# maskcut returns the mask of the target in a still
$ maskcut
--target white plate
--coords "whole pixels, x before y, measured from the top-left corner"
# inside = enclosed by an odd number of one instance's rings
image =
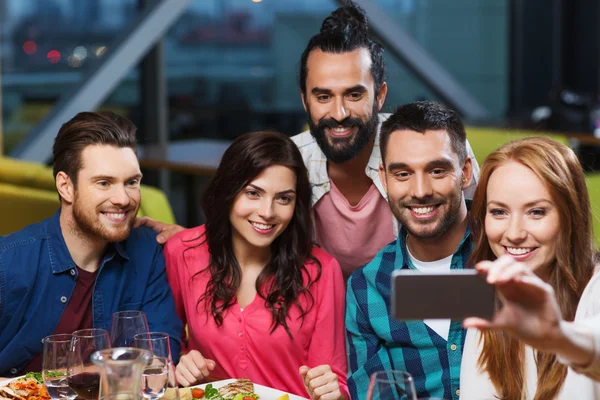
[[[254,383],[254,393],[260,396],[260,400],[275,400],[282,395],[286,394],[286,392],[264,386]],[[228,379],[225,380],[210,382],[215,388],[219,388],[232,382],[236,381],[238,379]],[[303,400],[306,398],[292,394],[288,393],[290,400]],[[198,385],[191,388],[200,388],[204,389],[207,384]]]
[[[26,376],[24,375],[22,376],[21,376],[13,378],[0,378],[0,386],[5,386],[9,384],[11,382],[16,379],[24,378]]]

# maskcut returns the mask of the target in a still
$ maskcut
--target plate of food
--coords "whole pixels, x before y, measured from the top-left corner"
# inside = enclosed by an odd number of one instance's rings
[[[180,389],[180,396],[181,400],[190,400],[194,399],[207,400],[302,400],[306,398],[254,383],[248,379],[228,379],[199,385],[188,388]]]
[[[0,382],[0,400],[50,400],[50,397],[44,385],[41,373],[28,373],[26,375],[12,379],[8,379]]]

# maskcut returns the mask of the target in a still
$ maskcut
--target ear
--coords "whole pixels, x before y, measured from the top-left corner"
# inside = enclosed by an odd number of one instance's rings
[[[301,99],[305,112],[308,112],[306,102],[305,94],[302,91],[301,94]]]
[[[387,180],[385,167],[383,163],[380,163],[379,166],[379,176],[385,191],[386,191],[387,194]]]
[[[75,189],[73,183],[69,177],[64,171],[59,171],[55,179],[56,188],[62,200],[68,203],[73,203],[74,197],[74,193]]]
[[[384,104],[387,93],[387,83],[383,82],[377,94],[378,110],[380,112]]]
[[[468,156],[467,156],[464,163],[462,167],[462,179],[461,186],[462,190],[464,190],[468,188],[471,184],[473,176],[472,159]]]

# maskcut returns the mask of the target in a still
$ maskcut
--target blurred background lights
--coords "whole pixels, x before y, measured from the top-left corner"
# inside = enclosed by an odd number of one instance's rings
[[[47,54],[47,58],[49,62],[49,63],[54,64],[60,62],[61,56],[60,52],[56,50],[50,50]]]
[[[24,41],[23,48],[22,46],[24,52],[29,55],[32,55],[36,53],[37,49],[37,44],[33,41],[29,40],[25,42]]]
[[[101,46],[97,48],[95,52],[96,57],[100,57],[105,53],[106,49],[106,47],[105,46]]]
[[[87,57],[88,53],[87,49],[86,48],[82,46],[79,46],[75,48],[73,52],[73,56],[78,59],[83,60]]]

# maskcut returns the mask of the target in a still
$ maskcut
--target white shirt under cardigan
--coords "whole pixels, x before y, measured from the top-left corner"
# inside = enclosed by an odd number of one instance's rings
[[[561,390],[556,399],[561,400],[595,400],[600,399],[600,382],[592,380],[588,375],[600,380],[600,273],[598,269],[584,290],[576,311],[575,321],[592,327],[595,335],[595,348],[596,352],[594,360],[591,365],[584,368],[569,368],[567,375]],[[479,330],[469,328],[465,341],[462,360],[460,385],[461,389],[461,400],[480,400],[495,399],[496,391],[487,373],[478,368],[477,363],[482,349],[479,337]],[[527,393],[526,400],[534,399],[537,384],[537,371],[533,348],[526,346],[525,372]]]

